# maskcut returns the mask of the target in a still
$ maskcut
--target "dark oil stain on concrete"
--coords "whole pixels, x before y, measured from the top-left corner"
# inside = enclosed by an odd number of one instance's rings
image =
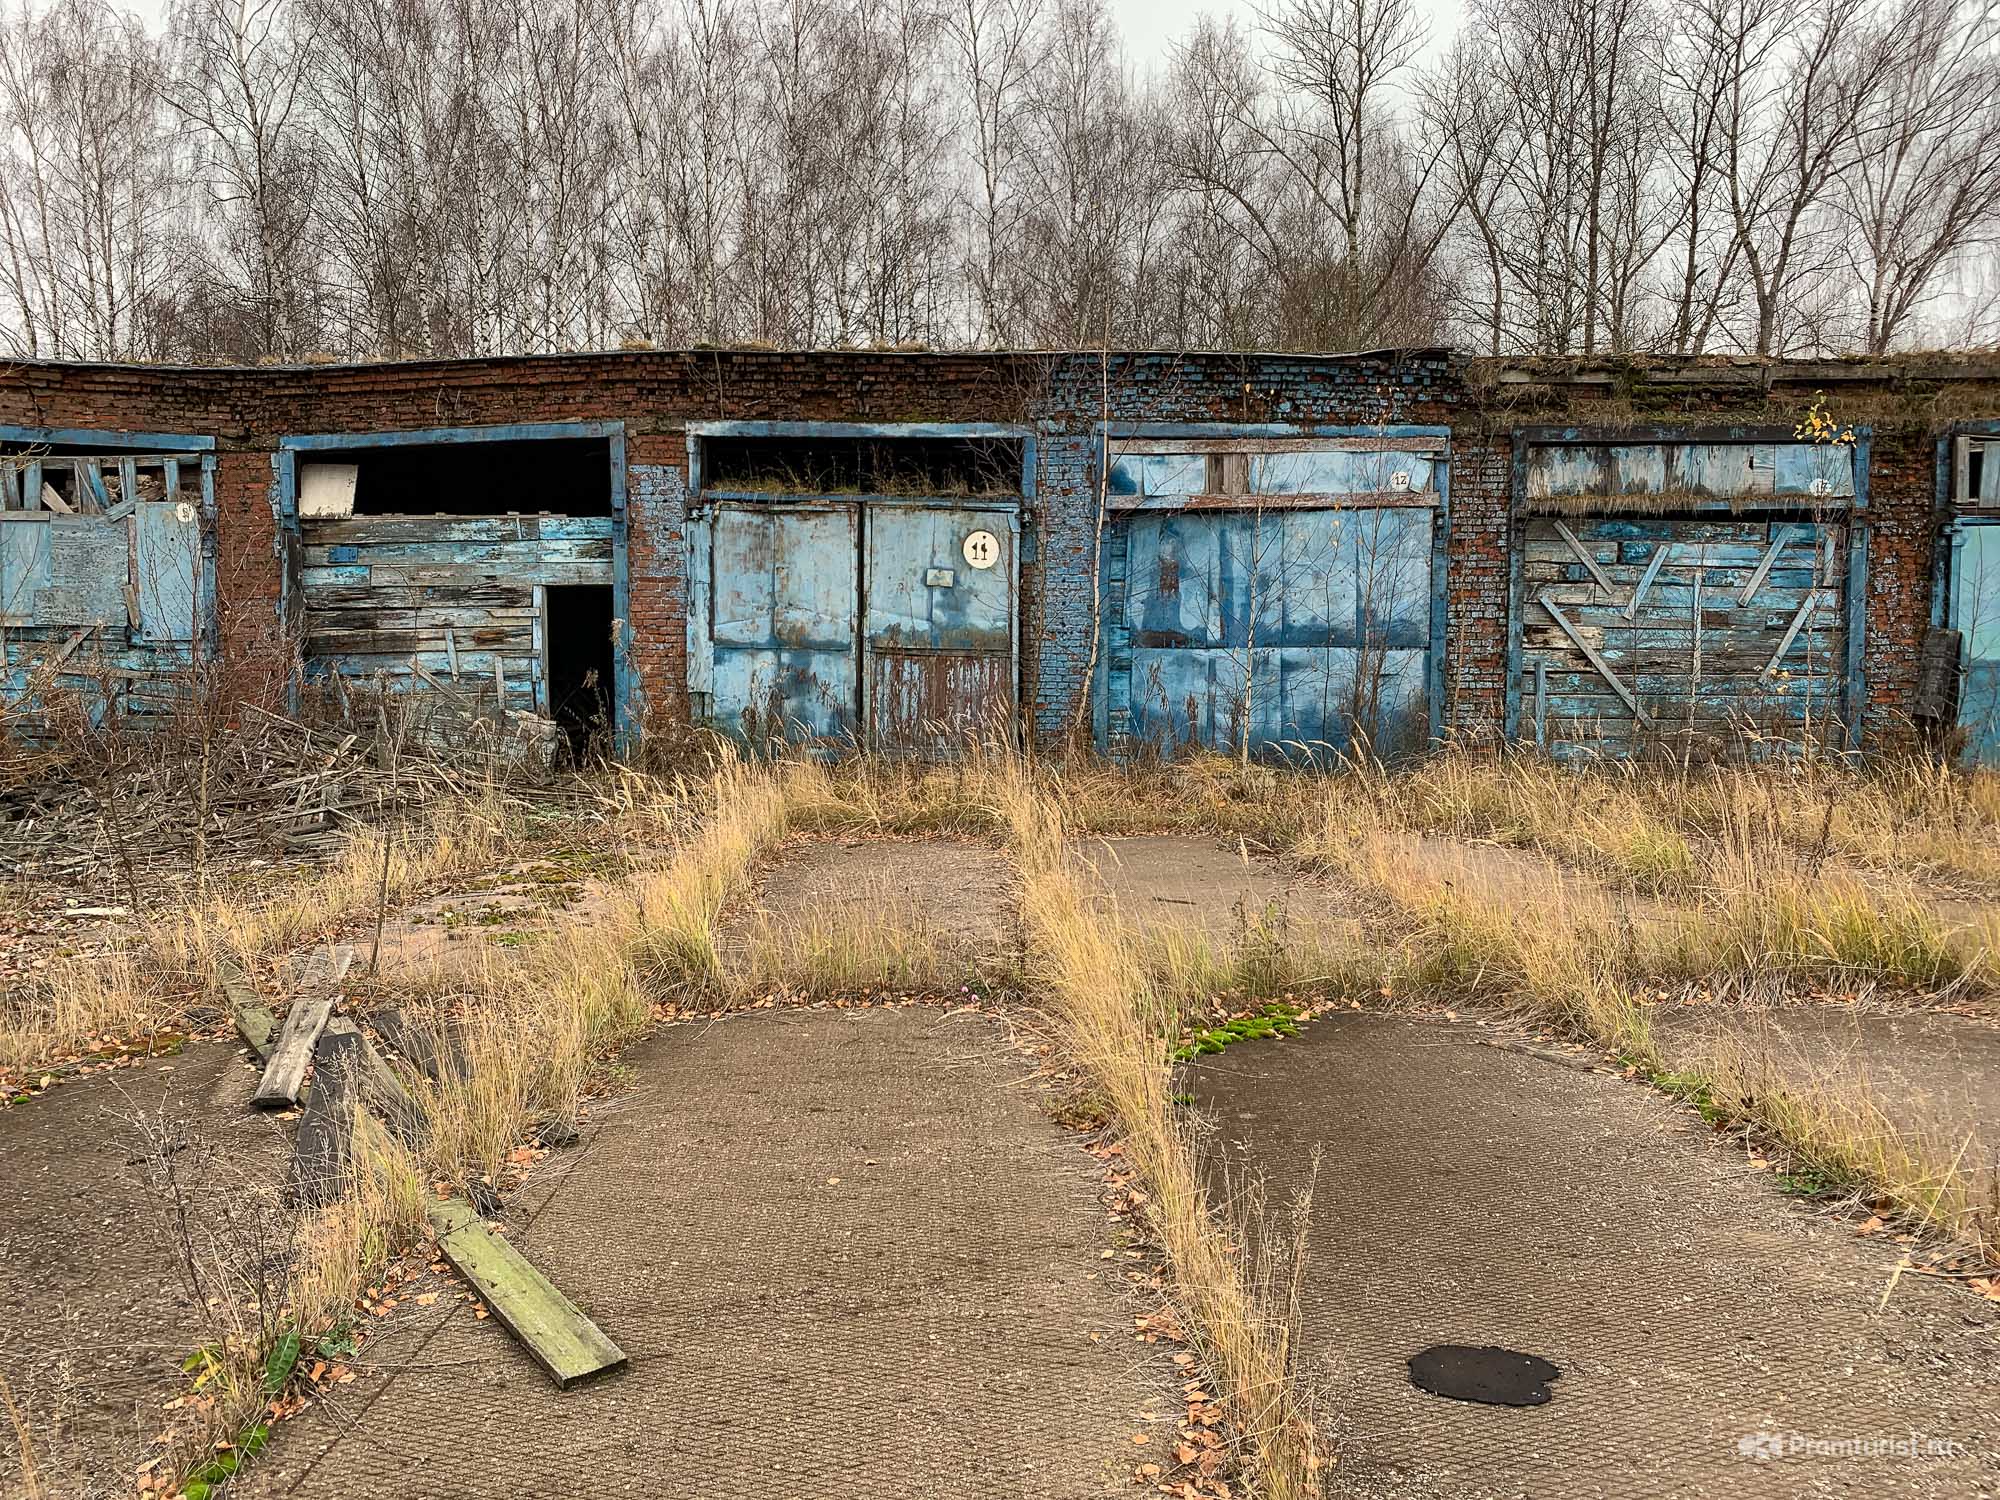
[[[1546,1404],[1552,1396],[1547,1383],[1561,1376],[1558,1366],[1538,1357],[1495,1347],[1436,1345],[1409,1358],[1410,1381],[1420,1389],[1452,1399],[1499,1405],[1526,1406]]]

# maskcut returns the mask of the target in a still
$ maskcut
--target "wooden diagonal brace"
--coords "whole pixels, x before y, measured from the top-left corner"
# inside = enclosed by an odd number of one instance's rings
[[[1738,593],[1737,602],[1739,606],[1747,606],[1764,583],[1778,555],[1792,539],[1794,533],[1798,528],[1790,524],[1780,524],[1774,529],[1773,538],[1768,548],[1750,577]]]
[[[1555,530],[1602,590],[1609,596],[1615,597],[1616,589],[1611,579],[1572,531],[1562,521],[1554,521]]]
[[[1663,540],[1655,550],[1645,571],[1635,587],[1632,597],[1622,611],[1626,620],[1635,620],[1643,600],[1661,570],[1671,543]]]
[[[1584,638],[1557,606],[1552,597],[1553,589],[1545,589],[1538,597],[1538,601],[1551,617],[1624,703],[1642,726],[1650,724],[1649,716],[1644,712],[1635,696],[1615,674],[1601,656]]]
[[[1777,670],[1796,638],[1808,616],[1815,608],[1818,602],[1818,590],[1809,590],[1795,613],[1774,654],[1759,676],[1768,680]]]

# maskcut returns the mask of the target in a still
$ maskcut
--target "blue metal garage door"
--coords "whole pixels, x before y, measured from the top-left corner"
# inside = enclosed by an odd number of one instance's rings
[[[1114,746],[1150,745],[1169,750],[1192,744],[1298,757],[1342,751],[1360,736],[1380,751],[1422,744],[1428,728],[1426,685],[1432,610],[1432,510],[1426,506],[1312,509],[1193,509],[1135,513],[1117,525],[1107,542],[1105,695],[1108,733]]]
[[[867,505],[865,566],[867,715],[872,748],[897,751],[948,750],[1009,728],[1015,702],[1015,591],[1018,521],[1013,511],[875,502]]]
[[[718,504],[709,523],[712,562],[707,578],[712,714],[719,726],[759,739],[830,740],[853,738],[858,726],[857,622],[859,600],[857,514],[855,506]]]

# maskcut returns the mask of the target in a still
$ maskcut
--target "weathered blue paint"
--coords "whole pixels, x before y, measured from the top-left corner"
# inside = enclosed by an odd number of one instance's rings
[[[0,442],[40,447],[88,447],[107,451],[76,463],[62,457],[21,464],[19,492],[9,464],[10,497],[37,492],[48,468],[67,464],[73,483],[85,485],[97,513],[11,512],[0,526],[0,672],[13,696],[26,689],[31,662],[69,650],[59,680],[87,695],[90,714],[159,712],[185,696],[185,670],[195,652],[212,653],[216,639],[214,439],[206,435],[0,425]],[[142,464],[149,478],[158,476],[169,499],[138,500]],[[198,498],[181,487],[191,465],[199,475]],[[105,474],[115,469],[121,495],[115,504]],[[96,695],[106,680],[114,684],[109,702]]]
[[[496,424],[488,426],[387,430],[351,433],[292,434],[280,438],[280,451],[297,452],[386,447],[444,445],[484,442],[560,439],[613,439],[623,444],[624,424],[619,421]]]
[[[1517,694],[1537,683],[1541,739],[1601,753],[1623,753],[1640,737],[1672,737],[1689,732],[1730,745],[1745,731],[1767,743],[1846,736],[1847,674],[1851,661],[1844,601],[1864,572],[1852,559],[1858,527],[1742,517],[1723,522],[1649,517],[1650,539],[1631,540],[1628,523],[1575,517],[1528,519],[1523,530],[1516,569],[1522,601],[1522,648],[1512,673]]]
[[[1119,523],[1120,545],[1106,576],[1115,628],[1108,641],[1109,732],[1169,748],[1192,742],[1228,749],[1247,736],[1253,752],[1312,755],[1346,748],[1358,730],[1385,750],[1429,733],[1424,701],[1433,618],[1433,514],[1425,506],[1274,511],[1212,510],[1136,515]]]
[[[124,430],[33,427],[0,424],[0,443],[57,446],[81,446],[120,449],[136,452],[212,452],[216,446],[213,436]]]
[[[709,632],[712,714],[717,723],[755,740],[788,739],[823,741],[858,740],[861,722],[856,630],[859,608],[859,510],[854,507],[719,504],[710,513]]]
[[[906,751],[950,747],[1012,726],[1016,691],[1018,518],[1014,509],[884,504],[865,506],[863,715],[872,749]],[[996,546],[974,567],[965,555],[966,538],[979,531],[992,533]]]
[[[1526,493],[1529,499],[1566,497],[1669,496],[1697,503],[1707,500],[1725,501],[1739,507],[1753,499],[1835,502],[1857,497],[1857,462],[1865,463],[1865,443],[1851,445],[1798,442],[1675,442],[1530,445]]]
[[[1958,724],[1964,738],[1963,758],[1971,764],[2000,768],[2000,521],[1973,520],[1960,523],[1952,538],[1949,626],[1963,634],[1961,654],[1962,673]]]
[[[305,591],[314,588],[405,584],[428,564],[463,571],[490,565],[494,576],[532,599],[536,584],[609,583],[617,635],[613,657],[614,734],[620,746],[630,746],[641,708],[630,603],[630,562],[627,544],[627,443],[623,421],[587,421],[284,435],[273,458],[274,507],[287,560],[281,571],[280,616],[295,630],[307,629]],[[458,518],[420,523],[426,536],[407,542],[370,544],[368,565],[355,566],[360,554],[348,545],[307,549],[298,509],[299,455],[330,451],[503,442],[581,439],[607,442],[610,517],[533,518],[538,541],[532,555],[505,546],[492,529],[494,518]],[[541,708],[544,666],[533,644],[524,652],[502,657],[509,707]],[[404,657],[433,672],[432,657],[448,666],[452,656],[419,651]],[[337,657],[317,658],[308,650],[310,668],[348,672]],[[398,669],[386,678],[396,688],[422,686],[412,674]],[[455,655],[460,674],[470,674],[476,653],[461,650]],[[369,672],[383,671],[381,653],[361,652]]]
[[[1846,610],[1846,642],[1847,656],[1842,709],[1847,721],[1847,745],[1851,751],[1860,749],[1868,707],[1866,665],[1869,529],[1863,518],[1867,515],[1872,434],[1866,429],[1861,429],[1853,446],[1852,471],[1854,477],[1853,510],[1855,519],[1850,529]]]
[[[205,623],[201,613],[200,584],[203,543],[199,516],[189,515],[183,520],[180,505],[170,501],[142,501],[136,506],[131,519],[133,530],[132,558],[138,619],[133,642],[187,642],[202,638]]]

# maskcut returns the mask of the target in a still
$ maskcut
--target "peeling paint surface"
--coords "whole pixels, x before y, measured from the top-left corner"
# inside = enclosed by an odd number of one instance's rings
[[[1227,749],[1248,741],[1251,751],[1296,757],[1338,750],[1352,743],[1357,729],[1383,749],[1423,734],[1431,593],[1431,511],[1422,507],[1139,513],[1118,527],[1108,569],[1113,597],[1107,643],[1108,705],[1113,737],[1172,749],[1192,742]]]

